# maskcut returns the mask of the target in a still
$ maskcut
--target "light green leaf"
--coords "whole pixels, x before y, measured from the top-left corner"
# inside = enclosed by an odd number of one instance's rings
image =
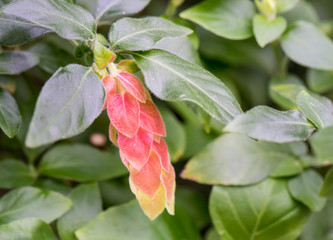
[[[36,218],[26,218],[22,219],[6,224],[0,225],[0,239],[3,240],[55,240],[57,239],[53,233],[51,227],[41,220]]]
[[[60,68],[47,82],[44,86],[38,98],[33,116],[26,139],[26,145],[29,147],[36,147],[62,139],[74,136],[82,132],[98,117],[102,110],[104,103],[104,98],[105,94],[103,85],[100,80],[91,68],[73,64],[64,68]]]
[[[298,4],[299,0],[275,0],[276,5],[278,12],[285,12],[290,10],[296,6]]]
[[[112,154],[101,151],[88,145],[78,144],[73,145],[67,144],[61,144],[63,145],[58,145],[45,154],[42,159],[38,169],[41,174],[55,178],[68,179],[79,181],[102,180],[121,176],[127,173],[127,171],[116,153]]]
[[[320,196],[326,197],[333,198],[333,168],[331,168],[328,172],[325,177],[324,183],[322,187],[320,192]]]
[[[16,160],[7,159],[7,160],[0,161],[0,188],[14,188],[29,185],[33,183],[36,177],[36,173],[31,169],[28,168],[23,162]]]
[[[7,15],[0,12],[0,33],[1,31],[0,40],[0,45],[6,46],[19,45],[23,44],[37,37],[45,34],[51,32],[51,30],[47,28],[43,28],[39,25],[11,15]]]
[[[269,175],[272,177],[278,178],[282,177],[286,177],[293,176],[301,172],[303,169],[301,165],[301,162],[294,158],[295,157],[290,157],[285,159],[274,169],[274,171]]]
[[[283,142],[288,142],[306,140],[315,129],[313,125],[307,121],[305,117],[300,112],[292,110],[288,111],[279,111],[266,106],[258,106],[245,113],[238,116],[225,127],[223,131],[228,132],[241,133],[256,139],[282,143]]]
[[[325,35],[316,27],[310,23],[302,21],[299,21],[294,25],[285,33],[281,39],[281,45],[284,52],[290,59],[301,65],[312,68],[316,69],[327,70],[333,70],[333,44],[331,40]]]
[[[23,187],[18,189],[13,190],[0,199],[0,224],[8,223],[19,219],[31,217],[35,217],[40,219],[48,223],[53,221],[61,216],[71,208],[72,204],[70,200],[62,195],[58,193],[54,192],[31,187]]]
[[[34,55],[32,53],[21,51],[7,51],[0,54],[0,75],[3,74],[14,75],[19,74],[35,66],[38,62],[38,58]]]
[[[77,230],[85,225],[100,212],[102,211],[102,205],[100,193],[98,187],[96,183],[80,185],[73,190],[69,197],[73,203],[73,207],[63,216],[58,220],[57,225],[58,230],[60,236],[62,240],[77,240],[74,233]]]
[[[162,18],[158,17],[146,17],[144,18],[123,18],[114,23],[111,27],[109,35],[110,45],[111,43],[111,49],[116,48],[120,49],[135,50],[135,51],[142,50],[148,50],[153,48],[156,43],[160,40],[164,38],[171,37],[176,37],[185,36],[192,33],[192,30]]]
[[[285,30],[287,26],[287,24],[286,20],[282,17],[278,17],[272,20],[270,20],[266,17],[262,15],[257,14],[253,19],[253,31],[256,39],[259,45],[259,46],[264,47],[269,43],[270,43],[279,38]]]
[[[255,13],[255,9],[254,5],[251,1],[243,0],[207,0],[200,3],[191,8],[184,11],[180,14],[181,17],[192,21],[198,24],[217,35],[226,38],[236,40],[246,39],[251,37],[253,35],[251,27],[252,23],[252,19]]]
[[[281,76],[273,78],[270,83],[269,89],[271,98],[279,105],[284,108],[289,109],[298,109],[297,102],[296,103],[297,96],[302,90],[308,91],[300,78],[294,75],[284,75],[286,76]],[[310,95],[322,104],[331,112],[333,112],[333,105],[331,100],[323,96],[309,92]]]
[[[332,89],[333,89],[333,71],[323,71],[311,69],[308,72],[307,77],[307,81],[309,88],[313,91],[321,93],[328,91]]]
[[[294,198],[303,203],[307,206],[313,211],[320,211],[325,205],[327,199],[319,197],[320,190],[323,184],[323,179],[318,173],[313,170],[308,170],[303,172],[299,175],[293,178],[288,181],[288,186],[291,194]]]
[[[160,109],[161,114],[165,124],[167,135],[165,139],[166,143],[167,143],[169,154],[170,152],[171,161],[174,162],[178,161],[182,156],[184,154],[186,147],[186,133],[184,128],[180,121],[176,118],[172,112],[166,109]]]
[[[98,25],[105,24],[109,25],[115,20],[122,17],[129,15],[135,14],[143,9],[149,4],[150,0],[134,0],[136,1],[130,0],[76,0],[76,3],[82,6],[90,11],[96,17],[99,22]]]
[[[22,121],[21,115],[18,108],[17,104],[14,98],[6,91],[0,88],[0,127],[4,132],[7,136],[11,138],[15,136],[19,129]]]
[[[332,126],[327,128],[321,129],[312,136],[311,136],[310,140],[311,146],[316,157],[320,163],[333,163],[333,147],[332,149],[333,143],[333,128]]]
[[[285,180],[276,180],[268,179],[257,185],[245,187],[229,187],[215,186],[211,194],[209,207],[211,216],[215,227],[224,240],[266,240],[283,240],[281,239],[289,240],[296,239],[300,233],[309,216],[309,210],[302,205],[297,203],[289,194]]]
[[[320,20],[317,12],[313,4],[308,1],[303,0],[298,2],[298,3],[294,8],[287,12],[283,14],[283,16],[287,21],[290,25],[300,20],[313,23],[315,24],[319,22]],[[285,0],[291,2],[294,0]]]
[[[213,75],[201,67],[191,63],[163,50],[152,50],[147,52],[131,53],[142,71],[148,88],[158,97],[167,101],[189,101],[197,104],[213,117],[223,123],[227,123],[242,111],[237,101],[230,91],[222,82]]]
[[[143,213],[136,200],[129,202],[129,203],[112,207],[98,215],[84,227],[78,230],[76,234],[79,240],[127,240],[131,239],[144,240],[154,240],[161,239],[176,240],[183,239],[200,240],[201,238],[199,232],[196,228],[192,218],[180,208],[179,213],[174,216],[172,216],[165,212],[154,221],[150,221]],[[178,212],[177,207],[176,208],[176,212]]]
[[[315,98],[313,97],[305,91],[303,90],[298,94],[297,99],[297,104],[302,113],[312,122],[313,122],[316,127],[320,128],[324,128],[333,125],[333,114],[321,103]]]
[[[205,184],[241,185],[244,185],[256,183],[264,179],[277,167],[279,163],[288,158],[292,157],[289,150],[285,145],[266,142],[259,142],[239,134],[226,134],[211,142],[204,150],[189,161],[182,173],[182,177]]]
[[[86,40],[95,38],[96,27],[93,16],[88,12],[80,7],[65,1],[57,0],[15,0],[4,6],[1,10],[6,14],[12,15],[26,20],[39,26],[40,27],[54,31],[62,37],[68,39]]]

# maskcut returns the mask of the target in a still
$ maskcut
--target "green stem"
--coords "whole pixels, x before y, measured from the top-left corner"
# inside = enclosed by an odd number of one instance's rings
[[[277,62],[277,66],[278,70],[277,71],[277,75],[282,76],[286,75],[287,71],[288,62],[288,58],[286,56],[282,56],[281,51],[279,46],[279,42],[274,42],[273,44],[274,52]]]
[[[165,16],[169,19],[172,19],[175,14],[177,9],[184,1],[185,0],[170,0],[165,12]]]

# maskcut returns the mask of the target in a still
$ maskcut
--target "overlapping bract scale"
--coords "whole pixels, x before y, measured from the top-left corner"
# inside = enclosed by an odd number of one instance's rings
[[[107,76],[102,79],[106,92],[107,112],[110,119],[109,135],[110,139],[120,150],[120,156],[124,164],[130,172],[129,180],[131,189],[138,201],[145,214],[152,220],[161,214],[166,207],[170,214],[174,214],[175,172],[171,164],[167,146],[162,136],[166,136],[165,126],[162,118],[157,108],[153,102],[148,92],[144,87],[140,79],[130,73],[124,72],[117,72],[113,77]]]

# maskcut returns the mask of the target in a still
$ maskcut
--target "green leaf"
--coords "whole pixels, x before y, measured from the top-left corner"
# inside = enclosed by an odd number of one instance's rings
[[[299,0],[275,0],[276,5],[278,12],[285,12],[290,10],[296,6],[298,4]]]
[[[313,97],[305,91],[303,90],[298,94],[297,99],[297,104],[302,113],[312,122],[313,122],[316,127],[320,128],[324,128],[333,125],[333,114],[321,103],[315,98]]]
[[[333,198],[333,168],[331,168],[328,172],[325,177],[324,183],[322,187],[320,192],[320,196],[326,197]]]
[[[309,88],[313,91],[321,93],[328,91],[333,89],[333,71],[323,71],[311,69],[308,72],[307,77],[307,81]]]
[[[186,133],[184,128],[180,121],[176,118],[172,112],[166,109],[160,109],[161,114],[165,124],[167,135],[167,136],[165,140],[167,144],[169,153],[170,153],[171,161],[174,162],[178,161],[183,155],[185,151],[186,147]]]
[[[287,21],[290,25],[300,20],[313,23],[315,24],[319,22],[320,20],[317,11],[313,5],[313,4],[307,1],[299,1],[297,5],[290,11],[287,12],[283,14],[283,16]]]
[[[285,159],[274,169],[274,171],[269,175],[272,177],[278,178],[282,177],[286,177],[293,176],[300,173],[303,169],[301,165],[301,162],[294,158],[295,157],[290,157]]]
[[[243,0],[207,0],[200,3],[191,8],[184,11],[180,14],[181,17],[192,21],[198,24],[204,28],[210,31],[219,36],[230,39],[234,40],[238,40],[250,38],[253,35],[251,27],[252,23],[252,19],[255,13],[255,9],[254,5],[251,1]]]
[[[269,92],[271,97],[274,101],[276,103],[280,106],[286,109],[296,109],[298,108],[296,102],[297,95],[303,90],[306,90],[306,88],[298,77],[294,75],[285,75],[287,76],[282,76],[276,77],[271,80],[269,88]]]
[[[109,63],[114,61],[116,57],[116,55],[102,44],[100,42],[96,41],[94,43],[94,52],[93,50],[94,56],[94,61],[97,67],[101,70],[105,69]]]
[[[1,9],[3,13],[15,16],[24,19],[41,27],[54,31],[63,38],[69,39],[86,40],[95,38],[96,27],[93,16],[85,10],[73,4],[59,0],[14,0]]]
[[[117,154],[117,153],[110,154],[110,153],[103,152],[95,148],[88,145],[78,144],[61,144],[53,148],[43,156],[38,169],[40,174],[56,178],[79,181],[102,180],[121,176],[127,173],[127,169],[123,165]]]
[[[99,0],[98,2],[97,15],[97,19],[101,19],[101,23],[103,21],[109,22],[122,17],[125,15],[131,15],[139,12],[145,8],[149,3],[152,0],[137,0],[133,2],[132,0],[124,0],[120,1],[116,0],[111,1],[107,0]]]
[[[47,28],[43,28],[39,25],[11,15],[7,15],[0,12],[0,33],[1,31],[0,40],[0,45],[6,46],[19,45],[26,43],[31,40],[37,37],[45,34],[51,32],[51,30]]]
[[[68,182],[51,179],[47,178],[49,179],[38,179],[34,185],[39,188],[42,189],[54,191],[62,194],[66,196],[68,196],[72,190],[72,188],[70,187]]]
[[[35,66],[38,62],[38,58],[31,53],[22,51],[7,51],[0,54],[0,75],[3,74],[14,75],[19,74]]]
[[[58,230],[60,236],[62,240],[76,240],[74,232],[85,225],[100,212],[102,211],[102,205],[100,193],[98,187],[96,183],[81,185],[74,189],[69,196],[73,203],[73,207],[63,216],[58,220],[57,225]]]
[[[54,44],[53,43],[41,41],[35,44],[30,48],[29,47],[29,51],[39,58],[39,62],[38,66],[43,70],[48,73],[52,74],[56,71],[61,67],[65,67],[67,65],[71,63],[77,62],[77,59],[76,59],[71,55],[62,49],[61,49]]]
[[[281,45],[283,50],[288,57],[292,60],[301,65],[312,68],[316,69],[327,70],[333,70],[333,44],[331,40],[325,35],[316,27],[310,23],[302,21],[299,21],[294,25],[285,33],[281,39]]]
[[[320,190],[323,184],[323,179],[318,173],[313,170],[308,170],[303,172],[299,175],[289,180],[288,183],[289,189],[291,194],[296,200],[300,201],[310,208],[313,211],[320,211],[325,205],[326,199],[319,197]]]
[[[300,240],[329,240],[333,239],[328,236],[332,236],[333,216],[333,201],[327,201],[327,203],[325,207],[319,212],[313,213],[310,218],[303,231],[300,237]]]
[[[25,164],[20,161],[16,160],[7,159],[7,160],[0,161],[0,188],[14,188],[29,185],[33,183],[36,177],[36,174],[33,170],[28,168]]]
[[[224,132],[230,132],[246,134],[248,136],[256,139],[282,143],[284,142],[301,141],[307,139],[315,129],[313,125],[307,121],[305,117],[300,112],[292,110],[288,111],[279,111],[266,106],[257,106],[243,114],[239,115],[224,128]]]
[[[152,50],[147,52],[131,53],[142,71],[148,88],[158,97],[167,101],[189,101],[197,104],[213,117],[223,123],[227,123],[242,111],[237,101],[230,91],[222,82],[213,75],[201,67],[186,61],[170,53],[160,50]]]
[[[327,128],[321,129],[312,136],[311,136],[310,140],[311,146],[315,155],[317,159],[320,163],[333,163],[333,147],[332,149],[333,143],[333,128],[332,126]]]
[[[61,216],[71,208],[72,204],[70,200],[62,195],[58,193],[54,192],[31,187],[23,187],[18,189],[13,190],[0,199],[0,224],[8,223],[19,219],[31,217],[35,217],[40,219],[48,223],[53,221]]]
[[[2,88],[12,94],[15,92],[17,83],[17,79],[18,81],[23,80],[19,77],[21,76],[9,75],[0,75],[0,88]]]
[[[186,239],[197,240],[201,239],[200,235],[194,224],[193,219],[187,214],[179,214],[172,216],[165,212],[154,221],[150,221],[143,213],[136,200],[129,202],[129,203],[112,207],[101,213],[91,221],[84,227],[78,230],[76,234],[79,240],[126,240],[130,239],[147,240],[167,239],[172,240]],[[178,211],[182,211],[181,207]],[[178,212],[177,207],[176,208],[176,212]]]
[[[192,33],[192,30],[162,18],[158,17],[146,17],[144,18],[123,18],[114,23],[111,27],[109,35],[109,40],[111,45],[111,49],[116,48],[120,49],[135,50],[135,51],[142,50],[148,50],[153,48],[156,43],[160,40],[164,38],[171,37],[176,37],[185,36]]]
[[[53,233],[51,227],[41,220],[34,218],[26,218],[22,219],[6,224],[0,225],[0,239],[3,240],[55,240],[57,239]]]
[[[200,56],[197,50],[194,46],[189,37],[190,36],[184,36],[186,37],[166,38],[165,38],[161,40],[154,45],[154,49],[159,49],[167,51],[180,57],[190,62],[194,63],[198,65],[202,65],[201,64]]]
[[[22,120],[17,104],[14,98],[6,91],[0,88],[0,127],[8,137],[12,138],[16,135],[20,127]]]
[[[212,142],[201,152],[189,161],[182,173],[182,177],[205,184],[241,185],[244,185],[256,183],[267,177],[278,165],[281,161],[292,157],[289,150],[284,145],[266,142],[259,142],[239,134],[226,134],[218,138]]]
[[[259,46],[264,47],[269,43],[270,43],[279,38],[285,30],[287,26],[287,24],[286,20],[282,17],[278,17],[272,20],[270,20],[266,17],[262,15],[257,14],[253,19],[253,31],[256,39],[259,45]]]
[[[273,78],[270,83],[269,90],[271,98],[280,106],[287,109],[298,109],[297,102],[296,100],[298,95],[302,90],[307,91],[307,90],[303,83],[301,79],[294,75],[287,75]],[[308,92],[310,95],[322,104],[331,112],[333,111],[333,105],[331,100],[327,98],[314,93]]]
[[[78,65],[72,64],[58,70],[47,82],[44,86],[38,98],[33,116],[26,139],[26,145],[29,147],[36,147],[62,139],[74,136],[82,132],[98,117],[102,110],[104,103],[104,98],[105,94],[103,85],[100,80],[91,68],[85,67]]]
[[[284,180],[276,180],[269,179],[257,185],[244,187],[231,187],[215,186],[212,191],[209,204],[210,212],[215,227],[224,240],[255,240],[263,239],[276,240],[289,240],[296,239],[300,233],[309,216],[309,210],[302,205],[293,200],[288,191],[286,181]]]

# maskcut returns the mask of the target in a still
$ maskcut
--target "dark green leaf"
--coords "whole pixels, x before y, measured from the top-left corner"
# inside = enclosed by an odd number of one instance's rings
[[[251,26],[252,18],[255,13],[255,9],[254,5],[251,1],[243,0],[207,0],[200,3],[191,8],[186,10],[180,14],[181,17],[192,21],[200,25],[206,29],[214,33],[219,36],[226,38],[235,40],[239,40],[249,38],[252,36],[252,31]]]
[[[62,182],[58,180],[52,179],[40,179],[36,181],[35,186],[41,189],[49,190],[53,191],[58,192],[66,196],[68,196],[72,190],[72,188],[70,187],[68,182]]]
[[[265,47],[267,44],[272,42],[280,37],[285,30],[287,26],[287,24],[286,20],[282,17],[278,17],[272,20],[270,20],[265,16],[257,14],[253,19],[253,31],[256,39],[258,43],[261,47]]]
[[[333,127],[327,127],[329,128],[321,129],[313,135],[310,139],[310,141],[313,151],[319,162],[324,163],[333,163],[333,147],[332,149],[333,143]]]
[[[316,213],[312,213],[312,214],[301,235],[299,240],[329,240],[333,239],[328,237],[331,236],[332,232],[333,220],[333,201],[327,201],[326,207],[321,210],[321,211]]]
[[[195,226],[193,221],[189,215],[184,213],[171,216],[165,212],[160,217],[153,221],[151,221],[144,215],[136,200],[129,203],[112,207],[101,213],[84,227],[78,230],[76,234],[79,240],[127,240],[131,239],[146,240],[151,240],[164,239],[173,240],[186,239],[197,240],[201,239],[198,231]],[[176,212],[178,212],[176,202]],[[182,211],[181,207],[179,211]]]
[[[64,68],[60,68],[47,82],[40,93],[26,139],[26,145],[29,147],[36,147],[62,139],[74,136],[82,132],[98,117],[102,110],[104,103],[104,98],[105,94],[103,85],[95,73],[90,68],[72,64]]]
[[[289,240],[296,239],[300,233],[309,216],[309,210],[302,205],[293,200],[288,191],[286,181],[282,180],[276,180],[269,179],[257,185],[245,187],[221,187],[215,186],[211,194],[210,201],[210,213],[216,229],[223,239],[232,240],[260,240],[279,240],[284,239]]]
[[[170,53],[160,50],[152,50],[147,52],[131,53],[135,59],[138,65],[143,72],[146,84],[152,92],[154,94],[161,99],[169,101],[190,101],[195,103],[202,107],[205,111],[218,120],[223,123],[227,123],[242,111],[237,101],[230,91],[222,82],[213,75],[201,67],[186,61]]]
[[[8,51],[1,54],[0,55],[0,74],[7,74],[11,75],[20,74],[20,73],[29,69],[35,66],[38,62],[38,58],[31,53],[22,51]]]
[[[46,223],[39,219],[35,218],[26,218],[20,220],[14,221],[8,224],[0,225],[0,239],[3,240],[55,240],[57,239],[53,233],[51,228]]]
[[[330,90],[333,89],[333,71],[323,71],[310,69],[308,72],[307,78],[307,82],[311,90],[317,92],[322,93]]]
[[[276,5],[278,12],[285,12],[290,10],[296,6],[299,1],[300,0],[275,0],[276,4]]]
[[[36,177],[36,172],[35,174],[34,170],[30,169],[23,163],[17,160],[11,160],[10,159],[6,160],[0,161],[0,188],[14,188],[29,185],[33,183]]]
[[[277,142],[288,142],[306,140],[315,129],[313,125],[307,121],[305,117],[300,112],[292,110],[288,111],[280,111],[264,106],[258,106],[245,113],[238,116],[225,127],[223,131],[227,132],[242,133],[256,139]]]
[[[111,27],[109,35],[110,45],[111,43],[111,49],[116,48],[120,49],[135,50],[148,50],[153,48],[156,43],[160,40],[164,38],[171,37],[178,37],[187,35],[192,33],[192,30],[176,24],[172,22],[162,18],[158,17],[146,17],[144,18],[123,18],[114,23]]]
[[[297,104],[302,113],[312,122],[313,122],[316,127],[320,128],[324,128],[333,125],[333,114],[321,103],[315,98],[313,97],[305,91],[303,90],[298,94],[297,99]]]
[[[74,39],[81,40],[94,39],[96,28],[93,16],[85,10],[73,4],[59,0],[15,0],[4,6],[1,10],[6,14],[12,15],[26,20],[43,28],[49,29],[54,31],[62,37],[68,39]]]
[[[86,224],[100,212],[102,211],[102,205],[101,198],[97,183],[81,185],[74,189],[69,196],[73,203],[73,207],[62,217],[58,220],[57,225],[60,236],[62,240],[76,240],[75,231],[82,227]]]
[[[69,179],[79,181],[102,180],[121,176],[127,173],[126,169],[123,165],[117,154],[106,153],[88,145],[77,144],[73,145],[63,144],[64,145],[59,145],[53,148],[43,156],[42,160],[39,166],[39,170],[40,174],[63,179]]]
[[[290,157],[285,159],[273,170],[275,171],[271,172],[270,176],[273,177],[279,178],[280,177],[286,177],[293,176],[301,172],[303,169],[301,165],[301,162],[294,158],[294,157]]]
[[[333,168],[331,168],[327,174],[326,174],[324,183],[322,187],[320,192],[320,196],[329,197],[329,198],[333,198]]]
[[[171,112],[166,109],[161,109],[163,110],[160,110],[162,116],[166,127],[167,136],[165,140],[168,146],[168,150],[170,154],[171,160],[171,161],[175,162],[181,158],[185,151],[186,145],[186,135],[185,130],[183,126],[180,122]]]
[[[310,208],[313,211],[320,211],[325,205],[326,199],[319,197],[320,190],[323,184],[323,180],[321,176],[313,170],[308,170],[303,172],[299,175],[289,180],[288,183],[289,189],[292,196],[299,201],[300,201]]]
[[[181,176],[200,183],[209,184],[238,185],[244,185],[256,183],[267,177],[278,165],[281,161],[292,157],[287,147],[281,144],[265,142],[257,142],[243,135],[237,134],[227,134],[220,137],[211,143],[200,153],[188,162]]]
[[[62,49],[61,49],[54,44],[47,42],[40,42],[38,43],[33,45],[29,50],[31,52],[39,58],[39,62],[38,66],[43,70],[48,73],[52,74],[56,71],[61,67],[64,67],[69,64],[77,61],[74,57]]]
[[[1,34],[0,37],[0,45],[6,46],[17,45],[23,44],[37,37],[45,34],[51,32],[51,30],[47,28],[43,28],[39,25],[11,15],[7,15],[0,12],[0,30]]]
[[[22,121],[20,113],[17,104],[15,100],[9,93],[4,90],[0,88],[0,127],[4,132],[7,136],[11,138],[15,136],[19,129]]]
[[[281,44],[282,48],[287,56],[294,61],[299,64],[308,67],[317,69],[328,70],[333,70],[333,44],[331,40],[326,36],[317,28],[313,25],[307,22],[299,21],[288,30],[283,36],[281,40]]]
[[[13,190],[0,199],[0,224],[8,223],[18,219],[26,218],[31,217],[35,217],[40,219],[48,223],[53,221],[61,216],[71,208],[72,204],[70,200],[62,195],[58,193],[54,192],[31,187],[24,187],[17,189]]]

